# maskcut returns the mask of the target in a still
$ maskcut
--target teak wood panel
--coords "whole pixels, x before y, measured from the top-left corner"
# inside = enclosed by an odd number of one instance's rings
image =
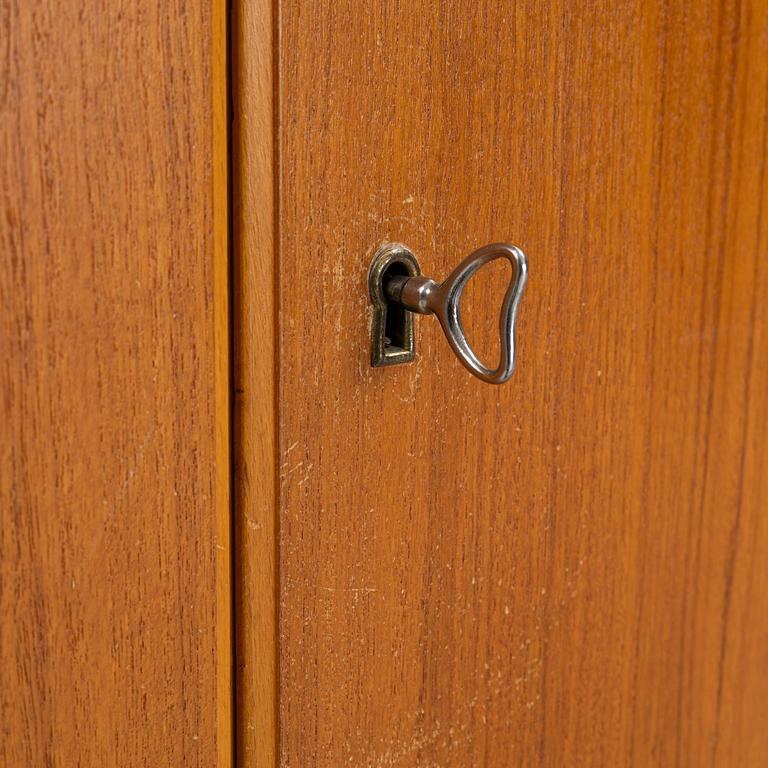
[[[183,1],[90,4],[49,1],[0,3],[0,254],[0,432],[0,764],[7,766],[230,766],[232,750],[229,530],[229,435],[227,280],[226,16],[223,2]]]
[[[235,286],[247,327],[238,327],[239,464],[237,518],[240,557],[238,743],[244,764],[293,768],[563,765],[762,765],[768,758],[764,703],[768,688],[768,473],[768,209],[765,174],[768,19],[760,2],[397,2],[282,2],[273,22],[269,5],[240,3],[236,129],[240,151],[239,262],[249,281]],[[393,239],[411,246],[427,274],[442,277],[469,250],[491,241],[512,240],[530,256],[530,277],[520,316],[518,369],[510,384],[496,389],[471,378],[453,357],[434,319],[417,318],[418,360],[409,367],[370,369],[366,269],[377,246]],[[481,347],[492,348],[499,276],[472,286],[473,335]],[[279,605],[276,635],[272,583],[276,573]]]
[[[235,575],[236,753],[238,765],[274,768],[277,764],[278,735],[277,714],[277,590],[276,571],[277,479],[276,466],[277,428],[277,376],[275,226],[274,73],[274,0],[232,3],[232,173],[233,257],[232,261],[233,369],[234,546]]]

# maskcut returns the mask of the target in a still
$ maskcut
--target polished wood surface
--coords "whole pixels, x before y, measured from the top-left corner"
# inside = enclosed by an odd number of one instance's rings
[[[276,766],[278,745],[277,582],[277,385],[275,224],[274,39],[274,5],[272,0],[257,0],[232,4],[232,80],[233,84],[232,165],[234,253],[233,257],[234,501],[235,564],[236,752],[239,766]]]
[[[74,3],[46,0],[42,3],[0,2],[2,76],[0,80],[0,408],[0,764],[10,766],[231,766],[231,692],[227,225],[226,16],[223,2],[97,3],[87,11]]]
[[[768,17],[758,2],[596,3],[392,2],[283,2],[277,24],[277,108],[272,127],[256,115],[245,130],[253,143],[240,174],[253,177],[269,220],[273,187],[255,147],[270,153],[275,136],[277,346],[265,348],[239,385],[261,414],[246,421],[264,450],[276,436],[280,496],[275,523],[269,482],[275,461],[269,449],[238,483],[252,482],[259,466],[266,489],[246,506],[266,552],[276,524],[279,550],[279,765],[299,768],[547,765],[763,765],[768,759],[764,701],[768,690],[768,522],[768,243],[765,163]],[[374,370],[369,367],[367,268],[376,247],[393,239],[413,247],[426,273],[441,277],[469,251],[490,241],[511,240],[530,256],[530,280],[520,314],[518,370],[510,384],[494,389],[470,377],[453,357],[434,319],[418,318],[418,360],[410,366]],[[486,349],[493,343],[498,278],[472,287],[473,337]],[[256,717],[268,687],[252,682],[259,651],[250,640],[239,663],[250,692],[239,703]],[[243,240],[243,258],[269,286],[269,234]],[[253,301],[249,350],[271,342],[271,303],[262,312]],[[267,564],[242,587],[246,595],[270,589]],[[270,412],[272,363],[278,366],[279,404]],[[265,44],[265,31],[245,26],[245,36]],[[275,765],[254,751],[249,766]],[[248,207],[243,216],[253,226],[260,214]],[[265,56],[245,41],[247,56]]]

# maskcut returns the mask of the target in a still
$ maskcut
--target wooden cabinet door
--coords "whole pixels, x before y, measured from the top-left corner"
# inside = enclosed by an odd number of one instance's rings
[[[759,2],[494,2],[490,0],[289,2],[234,3],[235,313],[238,759],[260,768],[586,766],[756,766],[768,763],[765,701],[768,688],[768,232],[766,141],[768,16]],[[387,240],[407,243],[427,274],[442,277],[474,247],[509,240],[527,252],[531,273],[518,324],[518,369],[509,384],[494,388],[471,377],[454,358],[433,318],[417,318],[417,361],[407,366],[371,369],[367,269],[376,249]],[[472,283],[467,296],[473,342],[491,354],[504,272],[491,270]]]
[[[0,1],[0,765],[10,768],[226,768],[232,764],[227,240],[226,13],[222,1],[127,2]]]

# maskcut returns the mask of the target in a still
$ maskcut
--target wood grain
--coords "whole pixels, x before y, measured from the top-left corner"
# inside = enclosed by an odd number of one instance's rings
[[[279,764],[293,768],[561,765],[764,765],[768,760],[764,707],[768,684],[768,523],[768,334],[766,119],[768,17],[758,2],[483,2],[314,1],[281,3],[276,37],[277,123],[268,125],[269,101],[266,75],[240,82],[244,144],[239,173],[260,189],[240,188],[245,230],[278,210],[274,248],[268,224],[242,241],[242,257],[265,305],[252,300],[245,335],[266,345],[241,384],[257,412],[241,422],[240,460],[250,462],[238,484],[265,483],[248,504],[261,539],[252,556],[264,558],[276,529],[279,549]],[[472,379],[454,359],[433,319],[418,319],[418,361],[409,367],[370,369],[366,272],[373,251],[387,239],[411,245],[428,275],[443,276],[467,252],[489,241],[512,240],[530,255],[530,280],[520,319],[518,371],[510,384],[496,389]],[[261,648],[240,622],[245,718],[260,717],[273,639],[264,628]],[[271,616],[270,559],[258,571],[240,570],[247,622],[260,610]],[[481,347],[490,345],[495,327],[490,299],[498,288],[485,280],[473,288],[474,332]],[[265,67],[266,30],[245,23],[241,67]],[[277,262],[277,348],[272,344],[269,259]],[[270,486],[275,430],[280,478],[276,524]],[[256,749],[244,764],[271,767],[269,752]],[[276,201],[267,170],[275,130]],[[272,359],[278,366],[279,408],[269,372]]]
[[[59,0],[29,3],[0,2],[0,148],[0,381],[3,433],[0,447],[0,764],[11,766],[231,766],[229,437],[227,279],[226,19],[222,2],[94,3],[87,9]]]
[[[277,413],[278,407],[276,323],[275,205],[274,60],[275,45],[274,30],[276,8],[271,0],[232,3],[233,141],[233,252],[234,468],[236,720],[237,765],[273,768],[277,763],[278,736],[277,719],[278,668],[277,659]]]

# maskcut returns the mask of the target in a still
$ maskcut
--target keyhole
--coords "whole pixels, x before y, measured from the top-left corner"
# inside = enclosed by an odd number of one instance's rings
[[[382,247],[375,255],[369,270],[369,295],[374,308],[371,329],[371,363],[373,367],[385,366],[410,362],[415,358],[415,346],[413,313],[407,310],[399,302],[388,299],[384,290],[386,283],[394,278],[408,278],[421,274],[418,264],[412,253],[402,245],[390,244]]]
[[[385,324],[384,331],[384,345],[387,351],[394,352],[402,352],[406,346],[406,331],[405,314],[407,310],[400,304],[386,298]],[[409,276],[409,272],[403,263],[394,262],[382,273],[382,290],[390,278],[397,276]]]

